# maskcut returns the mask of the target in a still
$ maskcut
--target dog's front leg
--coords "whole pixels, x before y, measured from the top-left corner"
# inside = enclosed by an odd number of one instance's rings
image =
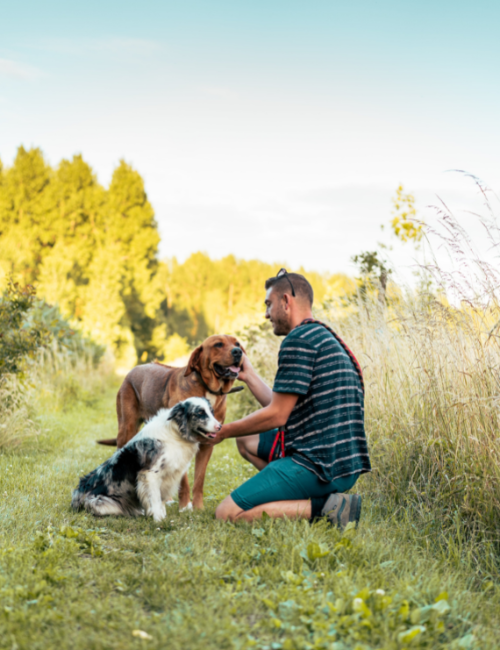
[[[162,500],[161,491],[161,483],[158,477],[158,473],[150,470],[146,470],[139,473],[137,480],[137,493],[146,516],[152,516],[155,521],[162,521],[166,515],[165,506]]]
[[[193,491],[193,507],[196,509],[203,509],[203,489],[207,466],[213,451],[213,446],[209,445],[201,444],[196,455],[195,464],[195,471]]]
[[[190,490],[188,478],[187,473],[182,476],[182,478],[179,487],[179,510],[182,510],[186,508],[190,507]]]

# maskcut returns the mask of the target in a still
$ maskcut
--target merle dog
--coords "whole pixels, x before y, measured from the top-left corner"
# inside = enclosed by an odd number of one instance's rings
[[[180,481],[197,451],[200,441],[214,436],[221,426],[215,418],[209,401],[201,397],[193,397],[180,402],[171,409],[162,409],[123,447],[96,469],[80,479],[78,487],[73,493],[71,506],[76,510],[84,509],[96,515],[153,516],[155,521],[162,521],[166,516],[165,503],[173,497],[178,489]]]

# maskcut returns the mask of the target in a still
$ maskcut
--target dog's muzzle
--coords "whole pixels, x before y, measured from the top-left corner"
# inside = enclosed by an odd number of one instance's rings
[[[196,433],[202,436],[207,439],[211,439],[215,438],[217,432],[221,431],[222,425],[218,422],[214,427],[214,431],[209,431],[202,429],[200,429],[196,430]]]
[[[214,363],[213,368],[218,377],[222,378],[229,379],[237,378],[242,368],[237,364],[231,365],[226,367],[216,363]]]

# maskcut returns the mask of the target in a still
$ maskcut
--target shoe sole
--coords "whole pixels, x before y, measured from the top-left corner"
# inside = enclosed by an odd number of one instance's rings
[[[350,501],[349,506],[349,518],[348,523],[355,523],[356,529],[359,523],[361,511],[362,500],[361,496],[357,495],[350,495],[347,497]],[[337,525],[342,531],[346,527],[342,524],[341,517],[347,503],[347,499],[345,499],[336,516],[337,521]]]
[[[350,522],[354,521],[357,529],[359,522],[361,513],[362,501],[362,497],[358,495],[352,495],[353,502],[353,518],[350,516],[349,520]]]

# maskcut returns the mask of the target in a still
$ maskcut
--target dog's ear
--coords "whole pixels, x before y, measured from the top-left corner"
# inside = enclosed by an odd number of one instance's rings
[[[178,427],[181,432],[185,432],[186,422],[186,418],[189,407],[185,400],[178,403],[171,409],[167,419],[170,420],[174,420]]]
[[[201,373],[200,361],[201,355],[203,351],[203,346],[198,346],[192,353],[188,362],[187,368],[185,373],[185,377],[186,376],[190,375],[193,371],[197,371]]]

